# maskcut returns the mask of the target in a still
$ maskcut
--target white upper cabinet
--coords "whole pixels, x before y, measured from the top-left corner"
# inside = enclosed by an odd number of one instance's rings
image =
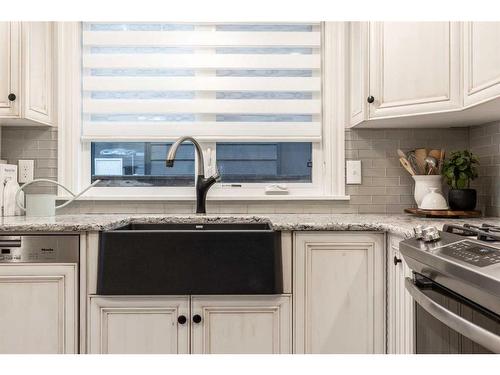
[[[55,28],[53,22],[0,22],[0,125],[47,125],[56,126],[55,100]]]
[[[500,98],[500,46],[498,42],[500,35],[500,23],[474,22],[465,23],[455,22],[351,22],[349,26],[349,71],[345,73],[349,78],[350,95],[348,104],[350,116],[348,127],[357,126],[379,128],[469,126],[500,119],[500,106],[496,99]]]
[[[19,101],[13,100],[12,94],[19,92],[20,78],[20,23],[16,22],[0,22],[0,118],[9,117],[17,117],[19,114]]]
[[[480,103],[491,99],[500,96],[500,22],[466,22],[463,29],[464,69],[464,103],[466,106]]]
[[[460,107],[460,24],[450,22],[375,22],[370,24],[370,65],[369,92],[367,97],[372,96],[374,100],[369,106],[369,118],[376,118],[431,113]]]

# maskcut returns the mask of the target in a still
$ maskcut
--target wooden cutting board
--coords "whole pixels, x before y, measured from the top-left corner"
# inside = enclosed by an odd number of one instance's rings
[[[403,211],[417,216],[431,218],[475,218],[481,216],[481,211],[477,210],[467,211],[441,210],[427,210],[415,208],[408,208]]]

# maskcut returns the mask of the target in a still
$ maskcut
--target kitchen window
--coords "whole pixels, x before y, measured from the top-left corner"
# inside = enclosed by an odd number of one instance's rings
[[[76,151],[69,151],[81,161],[81,173],[71,173],[72,185],[80,188],[97,179],[102,180],[91,193],[105,197],[191,197],[195,179],[194,147],[189,143],[182,144],[174,168],[166,168],[165,159],[170,146],[179,136],[190,135],[200,142],[204,151],[206,175],[211,175],[218,168],[223,179],[211,191],[210,197],[229,198],[274,199],[265,192],[272,185],[286,185],[289,197],[315,198],[343,196],[343,189],[330,171],[332,159],[327,153],[336,147],[330,141],[342,133],[333,131],[328,118],[326,124],[323,86],[325,58],[324,50],[325,25],[321,23],[227,23],[216,24],[166,23],[80,23],[79,30],[81,48],[79,52],[81,88],[79,93],[81,114],[78,125],[60,135],[79,143]],[[63,162],[61,180],[69,181],[63,170],[69,170],[69,163]],[[63,32],[71,28],[67,25],[59,27]]]

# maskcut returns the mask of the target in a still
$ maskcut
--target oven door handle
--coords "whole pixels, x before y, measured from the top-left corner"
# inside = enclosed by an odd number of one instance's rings
[[[414,284],[412,279],[406,277],[405,282],[405,286],[407,290],[417,303],[425,310],[435,318],[447,326],[466,337],[487,349],[488,349],[495,353],[500,353],[500,336],[497,335],[477,325],[472,323],[440,305],[427,296]]]

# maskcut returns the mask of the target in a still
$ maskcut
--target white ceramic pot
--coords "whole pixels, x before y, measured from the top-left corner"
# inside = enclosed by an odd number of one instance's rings
[[[436,188],[438,192],[442,190],[442,175],[415,175],[412,176],[415,181],[414,197],[418,207],[421,208],[421,204],[423,199],[426,194],[430,192],[430,188]]]
[[[432,210],[445,210],[449,209],[447,202],[443,195],[439,192],[437,188],[429,188],[430,192],[425,195],[423,199],[419,208],[423,209]]]

